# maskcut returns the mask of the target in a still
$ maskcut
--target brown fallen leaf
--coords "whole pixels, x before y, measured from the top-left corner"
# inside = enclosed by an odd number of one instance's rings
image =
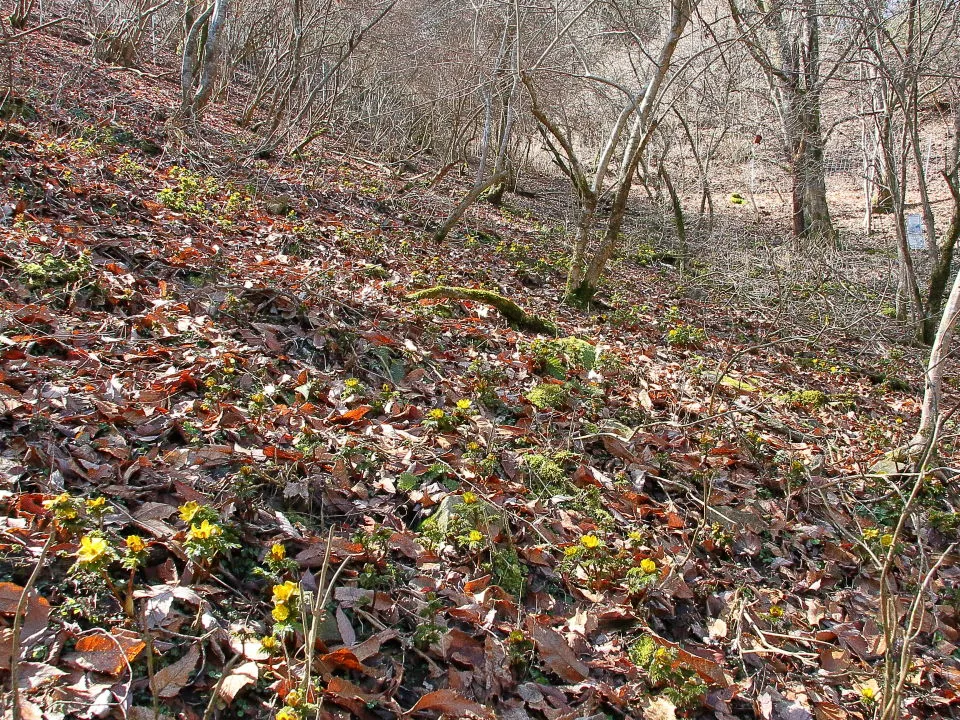
[[[154,691],[158,697],[167,698],[175,697],[189,683],[190,677],[199,659],[199,651],[196,645],[191,645],[186,654],[177,661],[160,669],[154,676],[152,686]]]
[[[14,583],[8,582],[0,582],[0,614],[12,614],[16,612],[24,588]],[[32,593],[27,597],[26,613],[28,617],[32,615],[43,615],[44,621],[51,611],[49,601],[42,597]]]
[[[47,683],[53,682],[67,673],[46,663],[23,662],[19,664],[18,684],[21,690],[31,692]]]
[[[230,672],[220,683],[217,689],[217,695],[229,705],[240,691],[248,685],[256,683],[259,678],[259,670],[256,662],[249,661],[239,666],[234,668]]]
[[[547,668],[565,682],[572,683],[580,682],[589,676],[589,668],[583,663],[579,661],[567,642],[560,633],[545,625],[540,624],[535,616],[528,616],[525,624],[532,637],[537,649]]]
[[[477,717],[493,719],[495,716],[492,710],[474,701],[468,699],[455,690],[445,689],[432,692],[422,696],[410,710],[406,712],[405,717],[421,711],[436,711],[452,718],[460,718]]]

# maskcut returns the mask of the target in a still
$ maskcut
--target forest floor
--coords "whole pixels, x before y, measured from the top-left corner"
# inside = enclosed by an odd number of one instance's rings
[[[168,121],[178,89],[161,67],[138,72],[98,65],[60,29],[13,51],[0,124],[0,491],[0,673],[17,676],[22,718],[378,718],[414,716],[533,718],[870,718],[883,701],[883,670],[901,647],[896,627],[880,623],[880,574],[885,558],[902,628],[919,597],[904,692],[906,714],[923,718],[960,716],[960,589],[955,482],[946,468],[924,477],[909,522],[897,524],[914,479],[887,458],[918,426],[924,354],[883,311],[889,295],[882,260],[870,271],[866,241],[819,260],[789,253],[772,228],[729,237],[743,271],[715,248],[682,279],[649,242],[634,239],[612,268],[601,306],[588,313],[559,305],[565,254],[563,216],[541,196],[478,207],[442,247],[430,244],[428,231],[463,194],[467,181],[451,176],[432,189],[430,164],[404,170],[327,138],[308,159],[248,159],[252,139],[219,104],[198,128],[175,131]],[[558,338],[519,332],[483,303],[406,300],[408,292],[438,284],[491,288],[557,324]],[[949,465],[957,428],[950,423],[942,449]],[[957,406],[957,372],[951,372],[948,407]]]

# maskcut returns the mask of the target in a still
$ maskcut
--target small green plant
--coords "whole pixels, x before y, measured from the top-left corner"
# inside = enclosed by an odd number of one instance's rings
[[[114,167],[114,171],[117,176],[126,180],[134,180],[139,179],[145,176],[147,172],[146,168],[131,157],[130,153],[124,153],[117,158]]]
[[[634,595],[642,594],[643,592],[657,583],[659,579],[659,568],[655,560],[651,558],[646,558],[641,561],[639,565],[629,569],[625,576],[625,586],[629,594]]]
[[[525,396],[528,401],[535,407],[540,410],[552,409],[557,410],[561,409],[567,404],[570,395],[568,387],[562,384],[549,383],[542,383],[536,385],[527,392]]]
[[[217,511],[211,507],[191,501],[179,507],[179,516],[188,526],[184,542],[184,552],[201,567],[208,569],[217,557],[227,551],[240,547],[229,536],[221,522]]]
[[[822,391],[816,390],[797,390],[786,393],[780,397],[788,404],[796,408],[815,409],[820,408],[826,405],[829,401],[829,396]]]
[[[599,354],[595,346],[584,340],[574,337],[565,337],[552,340],[534,340],[529,347],[529,351],[533,357],[537,371],[560,380],[565,380],[569,373],[592,370],[597,363]]]
[[[705,342],[707,338],[705,331],[701,328],[685,323],[681,323],[669,329],[666,335],[666,340],[669,345],[674,346],[682,347],[699,345]]]
[[[659,256],[655,248],[650,244],[642,242],[637,245],[632,257],[634,263],[641,267],[649,267]]]
[[[708,689],[695,670],[687,664],[678,659],[678,653],[676,649],[661,646],[649,636],[642,636],[630,647],[628,653],[631,660],[639,668],[646,673],[650,684],[655,688],[662,688],[662,692],[680,709],[691,709],[700,704]]]
[[[522,461],[527,485],[543,497],[552,497],[571,494],[573,489],[567,478],[567,474],[560,463],[566,458],[536,453],[531,453],[523,456]]]
[[[23,262],[18,265],[21,276],[25,278],[29,287],[33,289],[65,285],[82,280],[89,274],[92,268],[89,251],[85,251],[72,260],[59,256],[47,255],[35,262]]]
[[[219,188],[219,182],[214,177],[205,177],[184,167],[174,165],[168,172],[168,177],[175,182],[175,185],[161,189],[157,196],[158,202],[172,210],[198,215],[203,215],[209,213],[209,202]]]

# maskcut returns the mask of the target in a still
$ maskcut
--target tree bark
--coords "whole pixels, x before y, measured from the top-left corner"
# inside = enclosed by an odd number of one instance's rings
[[[936,439],[940,415],[940,406],[943,391],[942,386],[946,363],[950,355],[952,341],[960,313],[960,274],[957,275],[937,330],[931,350],[925,381],[925,390],[920,424],[917,433],[911,442],[912,447],[925,447]]]

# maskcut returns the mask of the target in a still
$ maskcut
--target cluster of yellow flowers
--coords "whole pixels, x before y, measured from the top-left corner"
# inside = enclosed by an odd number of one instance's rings
[[[212,524],[207,520],[203,520],[201,524],[192,524],[187,534],[188,540],[208,540],[221,534],[222,530],[218,525]]]
[[[867,528],[863,530],[862,535],[865,541],[872,542],[878,542],[881,547],[888,548],[893,545],[894,537],[891,533],[886,533],[881,535],[879,530],[875,528]]]
[[[296,599],[299,594],[299,588],[298,584],[292,581],[286,581],[273,587],[273,599],[274,607],[271,614],[276,622],[281,623],[288,621],[294,614]]]

